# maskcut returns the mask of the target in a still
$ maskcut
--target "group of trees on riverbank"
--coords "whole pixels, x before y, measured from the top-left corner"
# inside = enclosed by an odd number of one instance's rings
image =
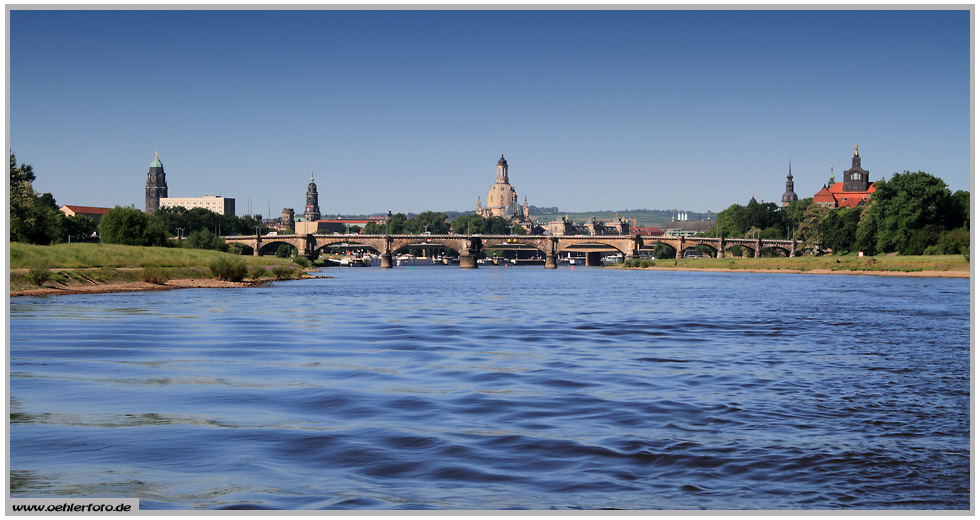
[[[257,227],[262,234],[271,231],[258,217],[219,214],[203,208],[187,209],[183,207],[163,208],[149,215],[133,207],[115,207],[102,217],[98,225],[88,216],[65,216],[51,193],[39,194],[32,189],[36,177],[31,164],[17,164],[15,155],[10,153],[10,241],[42,245],[89,239],[96,231],[102,243],[145,246],[186,247],[227,251],[228,247],[218,234],[254,234]],[[170,237],[185,236],[187,241],[177,242]]]
[[[397,213],[390,216],[386,222],[379,223],[369,222],[364,226],[364,234],[393,234],[412,234],[416,235],[425,233],[436,234],[447,234],[451,232],[459,234],[490,234],[494,235],[525,234],[526,230],[519,226],[513,226],[510,220],[499,217],[485,217],[473,214],[460,214],[450,223],[447,213],[427,211],[410,217],[402,213]]]
[[[718,214],[717,221],[707,235],[743,238],[779,239],[794,238],[803,241],[805,248],[810,248],[817,242],[836,253],[859,251],[871,255],[896,252],[903,255],[938,254],[968,254],[970,246],[970,193],[962,190],[952,193],[941,179],[922,171],[906,172],[893,174],[891,179],[878,181],[869,202],[862,206],[836,209],[813,203],[811,198],[799,200],[784,208],[778,208],[776,204],[751,202],[745,206],[735,204]]]
[[[32,166],[27,164],[17,165],[15,154],[10,153],[10,212],[9,229],[11,242],[19,242],[37,244],[48,244],[68,241],[73,238],[77,240],[91,235],[96,229],[96,224],[91,218],[84,216],[66,216],[60,209],[51,193],[38,194],[33,188],[33,183],[36,178]]]

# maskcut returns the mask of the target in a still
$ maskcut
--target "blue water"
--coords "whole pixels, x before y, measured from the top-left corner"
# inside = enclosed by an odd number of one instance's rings
[[[137,497],[143,509],[247,508],[312,509],[970,509],[970,285],[967,279],[630,271],[565,267],[556,271],[535,267],[327,269],[328,279],[283,282],[264,288],[13,298],[10,305],[10,476],[12,497]]]

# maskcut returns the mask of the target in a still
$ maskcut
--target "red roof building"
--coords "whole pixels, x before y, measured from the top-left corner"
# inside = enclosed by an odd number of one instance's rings
[[[861,168],[861,159],[858,153],[858,148],[856,144],[851,169],[844,172],[844,182],[835,182],[832,172],[829,183],[813,196],[813,203],[835,208],[860,206],[867,203],[875,189],[874,183],[870,181],[869,176],[870,172]]]
[[[109,212],[111,208],[92,207],[69,205],[64,205],[59,209],[68,217],[78,215],[86,216],[93,219],[97,223],[100,221],[101,217]]]

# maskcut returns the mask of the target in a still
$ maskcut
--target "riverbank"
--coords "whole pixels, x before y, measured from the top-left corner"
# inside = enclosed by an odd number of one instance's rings
[[[614,268],[647,270],[769,273],[859,275],[884,276],[970,278],[970,262],[962,255],[902,256],[890,254],[871,257],[861,257],[856,255],[759,258],[705,258],[669,259],[651,261],[639,261],[639,265],[632,268],[618,263]]]
[[[726,272],[767,273],[802,274],[818,274],[880,276],[907,277],[970,278],[970,271],[852,271],[825,269],[799,270],[787,269],[758,269],[702,268],[680,267],[655,267],[634,268],[638,270],[677,271]]]
[[[240,256],[214,251],[189,249],[93,244],[62,244],[51,246],[40,246],[12,243],[10,247],[10,268],[7,280],[10,297],[23,296],[86,294],[169,290],[184,288],[231,288],[265,286],[273,281],[315,277],[301,266],[294,264],[289,258]],[[238,281],[223,280],[213,274],[212,267],[217,260],[230,264],[242,263],[248,273]]]

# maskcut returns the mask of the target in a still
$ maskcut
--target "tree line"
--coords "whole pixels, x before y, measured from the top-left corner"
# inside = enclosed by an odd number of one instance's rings
[[[419,235],[424,233],[437,234],[485,234],[492,235],[525,234],[526,230],[520,226],[512,225],[510,220],[499,217],[485,217],[473,214],[460,214],[453,219],[451,223],[446,213],[426,211],[409,217],[402,213],[393,214],[383,223],[368,222],[364,228],[364,234],[377,235],[391,234],[396,235],[400,234]]]
[[[66,216],[60,209],[51,193],[38,194],[33,188],[33,183],[36,178],[32,166],[27,164],[17,165],[16,156],[11,152],[10,157],[10,214],[9,227],[10,241],[44,245],[72,240],[80,240],[92,235],[96,229],[96,224],[91,218],[84,216]]]
[[[52,194],[34,192],[32,183],[37,179],[32,166],[27,164],[17,165],[15,154],[10,152],[10,241],[44,245],[90,239],[95,232],[103,243],[144,246],[185,247],[228,251],[228,247],[218,234],[254,234],[257,228],[260,233],[268,233],[271,229],[261,223],[261,216],[239,216],[219,214],[203,208],[187,209],[183,207],[162,208],[150,215],[133,207],[114,207],[96,223],[87,216],[66,216],[60,209]],[[176,241],[173,237],[186,237],[186,241]]]
[[[904,171],[893,175],[891,179],[878,181],[868,202],[862,206],[835,209],[812,202],[812,198],[801,199],[782,209],[771,203],[750,202],[746,207],[736,204],[719,213],[715,224],[707,235],[716,237],[776,239],[795,238],[803,242],[803,248],[811,248],[817,243],[839,255],[857,250],[869,255],[895,252],[904,255],[943,254],[968,254],[970,246],[970,193],[962,190],[951,192],[944,181],[928,173]]]

